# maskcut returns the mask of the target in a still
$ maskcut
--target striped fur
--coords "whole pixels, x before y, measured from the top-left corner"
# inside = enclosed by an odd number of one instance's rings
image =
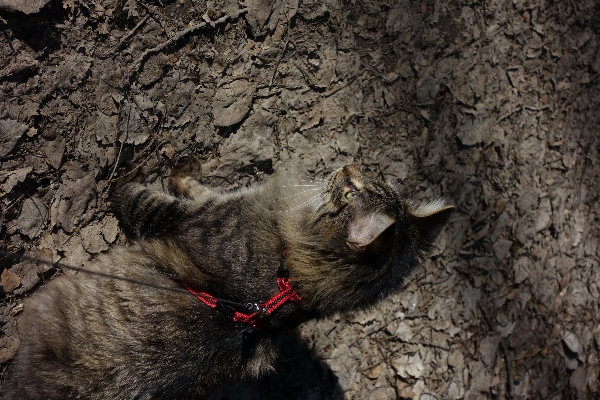
[[[53,280],[27,301],[19,326],[22,343],[3,387],[4,399],[175,399],[202,398],[218,386],[232,380],[258,376],[270,370],[279,343],[288,331],[312,318],[368,307],[400,287],[446,222],[453,208],[441,200],[419,208],[403,199],[388,184],[365,177],[353,164],[334,172],[326,182],[303,182],[283,173],[266,184],[224,194],[198,183],[199,164],[177,165],[168,182],[173,195],[157,192],[137,183],[125,184],[115,192],[112,206],[134,241],[131,246],[113,249],[85,268],[131,280],[120,280],[82,273]],[[220,297],[241,303],[267,299],[277,292],[276,281],[283,248],[288,250],[282,265],[289,271],[291,283],[304,300],[301,304],[288,303],[265,321],[266,330],[257,332],[205,306],[181,287],[181,279]],[[155,286],[136,285],[131,279]]]

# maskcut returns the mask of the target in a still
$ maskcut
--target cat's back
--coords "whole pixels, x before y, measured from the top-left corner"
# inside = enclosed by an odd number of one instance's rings
[[[162,326],[177,327],[177,319],[196,304],[190,297],[169,289],[178,289],[174,282],[153,267],[155,263],[137,244],[129,247],[116,248],[85,267],[83,271],[58,277],[47,283],[24,302],[24,311],[18,323],[21,344],[3,387],[2,394],[4,399],[69,398],[69,391],[86,394],[86,398],[92,398],[101,392],[104,397],[113,390],[116,396],[125,392],[123,387],[96,387],[100,381],[112,384],[121,380],[129,381],[131,387],[140,387],[133,382],[140,376],[139,369],[145,370],[150,374],[159,375],[160,355],[148,353],[149,343],[157,343],[164,333]],[[173,329],[169,336],[175,344],[179,336],[187,334],[184,330]],[[116,379],[105,379],[110,376]]]

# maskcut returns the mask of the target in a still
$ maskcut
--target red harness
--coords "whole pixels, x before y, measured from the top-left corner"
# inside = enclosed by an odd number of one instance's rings
[[[279,288],[279,292],[266,301],[261,303],[249,303],[248,305],[252,307],[253,312],[246,313],[231,309],[230,307],[220,304],[221,300],[203,291],[195,289],[182,281],[182,285],[199,300],[209,307],[217,310],[231,317],[233,321],[247,324],[251,326],[254,330],[259,331],[263,328],[263,324],[260,319],[270,315],[288,301],[296,303],[302,302],[301,296],[291,286],[289,282],[289,277],[280,277],[276,279]],[[226,307],[225,311],[222,307]],[[228,309],[233,312],[228,312]]]

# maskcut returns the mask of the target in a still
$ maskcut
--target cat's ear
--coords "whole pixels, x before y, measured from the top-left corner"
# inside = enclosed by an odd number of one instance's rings
[[[396,222],[395,218],[384,213],[380,212],[376,212],[368,214],[355,216],[351,221],[348,228],[348,237],[347,241],[349,245],[358,250],[363,250],[376,244],[377,240],[382,234],[385,231]]]
[[[447,203],[442,198],[422,205],[417,206],[413,205],[409,205],[408,214],[413,230],[413,242],[415,246],[421,250],[429,250],[438,235],[447,222],[452,213],[455,211],[455,207]]]

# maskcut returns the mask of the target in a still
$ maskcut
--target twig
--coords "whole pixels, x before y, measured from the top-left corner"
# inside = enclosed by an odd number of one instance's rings
[[[61,245],[62,246],[63,246],[75,235],[76,231],[74,230],[65,240]]]
[[[585,146],[585,150],[584,163],[579,181],[578,189],[576,195],[577,200],[575,204],[574,205],[574,210],[579,208],[579,206],[581,198],[581,189],[583,184],[583,180],[588,166],[589,156],[590,146],[588,145],[589,146]],[[583,134],[589,123],[582,129],[582,136]]]
[[[506,385],[508,385],[509,393],[507,397],[511,399],[515,398],[515,389],[513,383],[514,378],[513,359],[509,358],[508,349],[507,349],[503,339],[501,339],[499,345],[501,350],[504,357],[506,367],[507,379]],[[483,317],[483,319],[489,330],[492,330],[491,320],[487,312],[480,302],[477,302],[477,305]]]
[[[447,346],[439,345],[431,343],[418,341],[404,341],[394,336],[386,338],[383,340],[387,342],[392,341],[401,341],[402,343],[403,344],[415,346],[421,346],[435,348],[441,350],[448,351],[452,350]],[[375,333],[380,331],[376,331],[372,333]]]
[[[161,28],[163,33],[166,31],[162,18],[164,19],[164,15],[158,15],[157,17],[157,13],[145,4],[144,3],[144,2],[139,0],[135,0],[136,4],[145,10],[150,16]]]
[[[525,105],[524,108],[531,111],[537,111],[550,110],[551,112],[551,109],[549,105],[545,105],[540,107],[534,107]]]
[[[400,320],[410,320],[417,319],[428,318],[428,314],[426,313],[420,313],[418,314],[406,314],[402,316],[396,317],[389,320],[388,324],[395,321]]]
[[[21,196],[11,202],[4,210],[4,212],[6,212],[11,208],[25,196],[25,194],[22,194]]]
[[[566,109],[569,104],[573,102],[574,99],[580,95],[582,91],[586,88],[586,84],[583,84],[581,88],[570,96],[563,104],[562,106],[557,108],[555,112],[552,114],[551,119],[555,119],[559,113],[560,113]],[[600,73],[598,73],[592,77],[587,83],[591,83],[599,77],[600,77]]]
[[[514,376],[515,378],[514,371],[512,361],[509,357],[508,351],[505,344],[501,338],[499,345],[505,360],[507,377],[507,382],[509,391],[508,398],[510,399],[515,398],[515,389],[513,384]]]
[[[450,279],[454,274],[455,273],[450,273],[445,277],[435,282],[423,282],[419,284],[424,285],[431,285],[435,286],[440,285],[444,283]]]
[[[218,88],[222,87],[223,85],[228,84],[234,81],[239,80],[247,80],[252,81],[256,78],[252,75],[237,75],[239,76],[234,76],[228,79],[224,80],[217,85]]]
[[[522,360],[528,358],[537,354],[559,343],[564,339],[560,338],[559,339],[535,351],[529,353],[522,356],[511,359],[514,361]]]
[[[25,105],[23,105],[19,110],[17,116],[16,115],[16,120],[19,121],[20,116],[23,109],[24,109]]]
[[[520,105],[519,104],[516,108],[506,114],[503,115],[499,117],[499,119],[495,122],[498,123],[509,117],[514,114],[521,111],[522,110],[522,106]]]
[[[50,210],[50,209],[44,206],[46,205],[42,203],[42,204],[45,208],[45,212],[43,214],[38,204],[38,203],[32,200],[33,203],[40,216],[44,219],[44,223],[45,223],[48,217]],[[42,223],[37,229],[35,233],[34,237],[38,235],[42,229],[43,225]],[[32,197],[28,196],[29,200],[30,199]]]
[[[214,174],[206,174],[208,175],[203,175],[204,177],[215,178],[223,179],[224,180],[231,184],[235,184],[236,183],[229,178],[230,177]]]
[[[323,94],[323,97],[329,97],[334,94],[350,85],[351,84],[361,75],[362,75],[362,70],[360,73],[355,75],[352,77],[348,78],[346,82],[342,84],[338,87],[327,92]]]
[[[99,58],[104,60],[112,56],[122,49],[126,41],[128,41],[139,29],[143,25],[144,25],[150,16],[148,13],[143,19],[122,38],[114,49],[105,54],[98,55]]]
[[[131,108],[131,104],[129,101],[129,107],[127,119],[125,136],[123,140],[121,140],[121,144],[115,162],[113,170],[108,180],[109,182],[113,180],[112,179],[116,171],[121,153],[125,142],[127,140],[128,134],[128,130],[130,115]]]
[[[278,67],[287,49],[289,42],[289,38],[285,43],[282,50],[279,55],[277,60],[275,64],[272,76],[270,80],[269,87],[271,87],[272,86],[278,70]]]
[[[157,54],[172,45],[189,35],[207,27],[208,23],[202,22],[194,26],[179,33],[170,39],[155,47],[147,50],[143,52],[134,65],[133,73],[140,72],[146,60],[152,55]],[[226,15],[210,23],[212,27],[226,22],[230,19],[234,19],[247,12],[248,8],[243,8],[233,15]]]
[[[293,64],[301,73],[305,79],[309,87],[318,92],[323,90],[323,88],[314,83],[310,75],[298,62],[294,62]]]

